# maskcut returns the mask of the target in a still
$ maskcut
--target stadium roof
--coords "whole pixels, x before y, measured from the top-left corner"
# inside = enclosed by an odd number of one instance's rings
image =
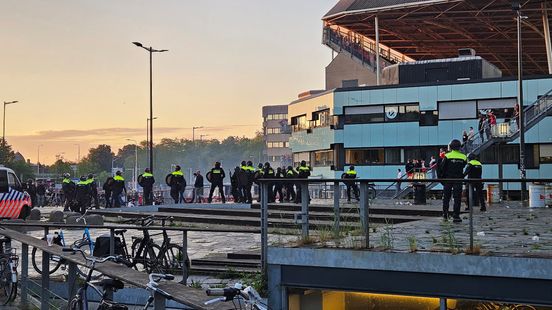
[[[378,15],[380,32],[380,43],[417,60],[456,57],[460,48],[473,48],[480,55],[500,68],[506,76],[517,74],[517,41],[516,14],[512,9],[512,0],[340,0],[323,18],[327,26],[342,27],[373,39],[375,38],[374,19]],[[524,53],[524,74],[547,74],[548,70],[543,23],[543,8],[546,0],[522,0],[522,14],[528,18],[523,20],[522,30]],[[552,0],[548,7],[552,11]]]

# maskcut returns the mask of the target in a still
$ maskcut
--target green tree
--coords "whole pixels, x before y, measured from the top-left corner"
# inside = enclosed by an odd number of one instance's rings
[[[13,169],[16,174],[23,180],[30,178],[34,178],[35,173],[31,165],[23,160],[18,160],[16,157],[11,145],[8,144],[6,140],[5,144],[0,137],[0,163],[9,168]]]
[[[114,155],[109,145],[102,144],[95,148],[91,148],[87,156],[79,163],[78,168],[80,174],[83,175],[90,173],[98,173],[104,171],[110,172]]]

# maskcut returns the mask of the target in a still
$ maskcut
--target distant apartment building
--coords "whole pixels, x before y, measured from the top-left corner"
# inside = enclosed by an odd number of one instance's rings
[[[291,135],[291,131],[288,122],[288,105],[275,105],[273,106],[265,106],[262,108],[264,140],[265,144],[264,153],[266,160],[274,167],[278,167],[287,166],[292,164],[292,155],[291,150],[289,147],[289,139]]]

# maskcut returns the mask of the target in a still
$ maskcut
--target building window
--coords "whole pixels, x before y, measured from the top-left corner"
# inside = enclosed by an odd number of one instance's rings
[[[289,146],[288,142],[267,142],[267,148],[287,148]]]
[[[316,167],[326,167],[334,165],[333,155],[333,151],[329,150],[331,151],[321,151],[313,152],[313,159],[314,163],[313,166]]]
[[[288,116],[289,115],[280,113],[281,114],[269,114],[265,116],[265,121],[270,120],[282,120],[287,119]]]
[[[299,115],[301,116],[292,117],[291,122],[293,129],[294,132],[308,129],[308,123],[306,115]]]
[[[332,123],[332,118],[330,115],[330,111],[331,110],[327,109],[321,111],[313,112],[312,119],[312,126],[310,126],[314,128],[321,127],[327,127],[331,125]]]
[[[281,127],[276,127],[278,128],[266,128],[266,134],[280,134],[281,132]]]
[[[420,117],[419,126],[438,126],[439,120],[439,112],[437,111],[421,111],[420,113]]]
[[[353,124],[359,124],[384,122],[384,106],[364,106],[362,107],[345,107],[345,119],[344,121],[346,125]]]
[[[477,112],[476,101],[456,101],[454,102],[439,102],[439,119],[442,120],[468,119],[475,119],[477,116]]]
[[[408,122],[419,121],[420,118],[419,113],[419,108],[418,104],[411,104],[407,105],[403,105],[385,106],[385,122]]]
[[[400,164],[404,162],[403,155],[403,150],[399,148],[389,148],[385,149],[385,164]]]
[[[541,144],[540,147],[540,162],[549,164],[552,163],[552,144]]]
[[[301,166],[300,165],[301,161],[305,160],[304,161],[310,166],[310,152],[303,152],[299,153],[294,153],[293,156],[293,163],[295,167]]]
[[[500,161],[498,159],[499,151],[502,158],[502,164],[519,164],[519,144],[507,144],[505,145],[501,145],[499,149],[496,145],[490,147],[486,150],[482,152],[481,156],[481,162],[488,164],[496,164]],[[538,169],[541,160],[542,152],[540,156],[539,154],[539,144],[526,144],[525,152],[526,162],[526,169]],[[542,151],[542,145],[540,149]]]
[[[378,148],[376,149],[348,149],[345,153],[345,157],[346,165],[361,165],[380,164],[384,164],[384,148]]]

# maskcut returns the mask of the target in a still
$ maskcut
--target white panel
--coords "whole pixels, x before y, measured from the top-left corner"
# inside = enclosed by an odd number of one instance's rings
[[[454,102],[439,102],[439,120],[461,119],[465,119],[476,118],[477,115],[476,110],[476,101],[458,101]]]
[[[353,115],[368,114],[383,113],[383,106],[364,106],[360,107],[346,107],[345,110],[345,115]]]
[[[516,99],[493,99],[491,100],[478,100],[478,109],[481,110],[494,109],[513,108],[515,105],[517,101]]]

